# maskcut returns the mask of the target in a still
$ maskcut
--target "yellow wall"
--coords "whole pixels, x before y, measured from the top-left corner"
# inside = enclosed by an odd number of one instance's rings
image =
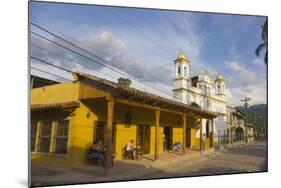
[[[31,104],[41,104],[60,103],[74,101],[79,99],[79,82],[64,82],[66,83],[57,84],[38,88],[32,89],[31,96]]]
[[[195,148],[196,150],[200,150],[200,139],[199,138],[195,138]]]
[[[116,139],[116,154],[117,152],[116,159],[121,161],[123,152],[122,150],[128,143],[131,139],[135,141],[136,143],[136,133],[137,127],[136,125],[132,125],[129,127],[125,127],[125,125],[123,124],[117,124],[116,131],[117,136]]]
[[[195,143],[195,148],[196,150],[200,150],[200,139],[198,138],[196,138]],[[210,138],[206,138],[205,143],[205,149],[209,149],[210,147]]]
[[[80,86],[80,82],[69,82],[66,83],[38,88],[32,90],[31,99],[31,104],[42,104],[67,102],[77,100],[82,97],[80,105],[69,118],[70,122],[68,150],[68,154],[63,156],[56,156],[51,154],[45,155],[37,153],[32,154],[32,163],[37,164],[48,165],[67,166],[85,164],[87,156],[87,150],[93,141],[94,129],[95,131],[94,122],[97,121],[107,121],[107,103],[105,98],[87,100],[83,100],[84,97],[92,96],[92,92],[98,92],[96,91],[92,90],[87,86]],[[132,138],[136,143],[137,125],[145,125],[150,126],[150,154],[154,154],[155,148],[155,111],[148,109],[117,103],[114,107],[113,122],[116,127],[116,135],[115,146],[117,155],[115,159],[122,159],[122,150]],[[173,127],[172,134],[173,144],[177,141],[183,142],[182,116],[170,113],[162,112],[160,114],[159,141],[159,152],[163,153],[163,136],[164,126]],[[195,139],[195,129],[191,128],[191,135],[187,135],[191,140],[191,148],[194,147],[199,149],[199,139]],[[123,122],[126,113],[130,112],[132,117],[132,125],[126,127]],[[99,93],[101,97],[104,96],[104,93]],[[44,117],[44,114],[37,117]],[[85,92],[81,95],[80,91]]]
[[[196,140],[195,136],[196,132],[195,128],[191,128],[190,135],[189,134],[190,141],[191,149],[195,149],[196,147]]]
[[[72,140],[71,144],[73,153],[72,154],[72,163],[73,165],[77,164],[84,163],[86,162],[87,152],[87,150],[93,142],[94,127],[94,123],[97,119],[96,115],[90,111],[90,109],[82,103],[81,103],[79,108],[75,111],[74,122],[74,128],[71,140]],[[90,115],[86,116],[88,112]]]
[[[209,149],[210,147],[210,137],[208,138],[206,138],[205,145],[205,149]]]
[[[182,127],[178,128],[176,128],[174,127],[172,131],[173,133],[173,144],[178,141],[182,144],[183,142],[183,128]]]

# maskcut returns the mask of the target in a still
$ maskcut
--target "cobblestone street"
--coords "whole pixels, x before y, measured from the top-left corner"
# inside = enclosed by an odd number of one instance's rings
[[[194,158],[189,158],[178,160],[169,160],[169,162],[164,164],[164,161],[158,161],[159,164],[163,163],[163,164],[159,166],[155,165],[150,167],[145,165],[145,160],[137,161],[126,161],[130,163],[125,163],[121,161],[115,165],[113,169],[107,171],[102,168],[96,168],[90,167],[85,171],[74,169],[70,171],[62,170],[56,170],[51,168],[47,169],[40,169],[34,170],[32,178],[33,185],[53,185],[92,182],[114,181],[123,180],[145,179],[170,177],[191,176],[238,173],[247,172],[259,172],[267,170],[266,151],[266,143],[261,141],[249,144],[240,144],[229,147],[219,151],[212,152],[208,154],[194,156]],[[123,168],[124,173],[119,171]],[[157,163],[153,162],[151,163],[155,164]],[[139,163],[137,165],[133,163]]]
[[[141,177],[142,178],[170,177],[183,176],[195,176],[199,175],[222,174],[234,173],[249,172],[258,172],[267,170],[266,151],[266,143],[260,141],[252,144],[246,144],[240,145],[220,151],[214,152],[211,156],[203,157],[207,160],[199,160],[192,163],[175,163],[166,167],[160,171],[156,172],[152,174],[147,174]]]

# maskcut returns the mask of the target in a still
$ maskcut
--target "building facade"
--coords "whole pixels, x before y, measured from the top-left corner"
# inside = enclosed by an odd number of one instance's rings
[[[210,75],[207,73],[200,74],[194,77],[190,77],[190,62],[185,56],[183,52],[180,52],[176,60],[174,60],[175,73],[174,84],[173,88],[174,100],[182,102],[189,105],[195,104],[204,110],[216,112],[218,115],[216,119],[214,120],[215,124],[215,141],[216,143],[220,142],[220,138],[226,135],[227,133],[226,105],[225,85],[225,81],[222,75],[219,72],[215,80],[212,80]],[[203,131],[207,130],[209,125],[209,121],[205,119],[202,120]],[[196,137],[199,137],[199,132],[197,132]],[[206,132],[202,133],[205,134]]]
[[[123,158],[124,148],[130,140],[134,140],[136,144],[140,145],[144,154],[152,155],[157,160],[161,153],[172,149],[173,143],[180,142],[186,148],[201,150],[204,148],[212,148],[214,144],[214,131],[213,120],[217,115],[216,113],[192,107],[192,106],[158,96],[93,76],[77,72],[74,76],[74,81],[56,84],[32,89],[31,94],[31,138],[30,143],[32,165],[54,166],[55,167],[60,166],[69,167],[79,165],[83,165],[87,163],[87,153],[90,146],[97,141],[102,140],[106,148],[105,159],[105,167],[110,168],[112,165],[112,154],[116,155],[115,160],[120,160]],[[207,139],[203,143],[203,134],[202,119],[208,119],[210,123],[210,128],[207,132]],[[196,132],[200,131],[199,138],[196,138]]]
[[[229,143],[240,142],[246,142],[248,138],[247,135],[248,134],[252,134],[252,132],[253,131],[249,130],[251,126],[246,126],[245,121],[245,114],[238,110],[232,107],[227,107],[227,114],[228,132],[229,133],[228,135]]]

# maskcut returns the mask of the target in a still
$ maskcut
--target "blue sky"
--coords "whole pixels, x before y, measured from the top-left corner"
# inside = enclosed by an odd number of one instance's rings
[[[78,42],[81,46],[106,59],[110,63],[121,68],[125,72],[133,73],[137,78],[158,86],[172,94],[173,61],[182,49],[191,63],[191,76],[207,70],[214,78],[218,71],[224,76],[227,81],[226,85],[229,105],[233,106],[240,105],[239,99],[246,96],[253,98],[252,104],[266,103],[266,67],[263,63],[262,58],[257,58],[254,53],[256,46],[261,42],[261,26],[267,18],[258,16],[248,16],[189,12],[171,11],[94,6],[51,3],[31,2],[31,21],[59,35]],[[105,67],[95,65],[84,59],[59,48],[31,34],[31,43],[49,51],[45,51],[33,45],[31,54],[56,64],[73,70],[91,73],[115,81],[120,75],[109,70]],[[58,74],[71,79],[70,75],[32,60],[32,66]],[[154,88],[147,87],[133,80],[133,86],[151,92],[167,97],[171,96]],[[59,79],[54,77],[32,69],[32,74],[38,75],[54,79]],[[32,26],[31,30],[50,38],[52,37]]]

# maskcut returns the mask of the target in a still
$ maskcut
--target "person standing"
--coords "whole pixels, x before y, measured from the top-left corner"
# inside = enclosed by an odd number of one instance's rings
[[[167,141],[165,137],[165,134],[163,134],[163,150],[164,152],[167,151]]]
[[[202,142],[202,144],[203,148],[201,149],[205,150],[206,136],[205,132],[203,135]]]

